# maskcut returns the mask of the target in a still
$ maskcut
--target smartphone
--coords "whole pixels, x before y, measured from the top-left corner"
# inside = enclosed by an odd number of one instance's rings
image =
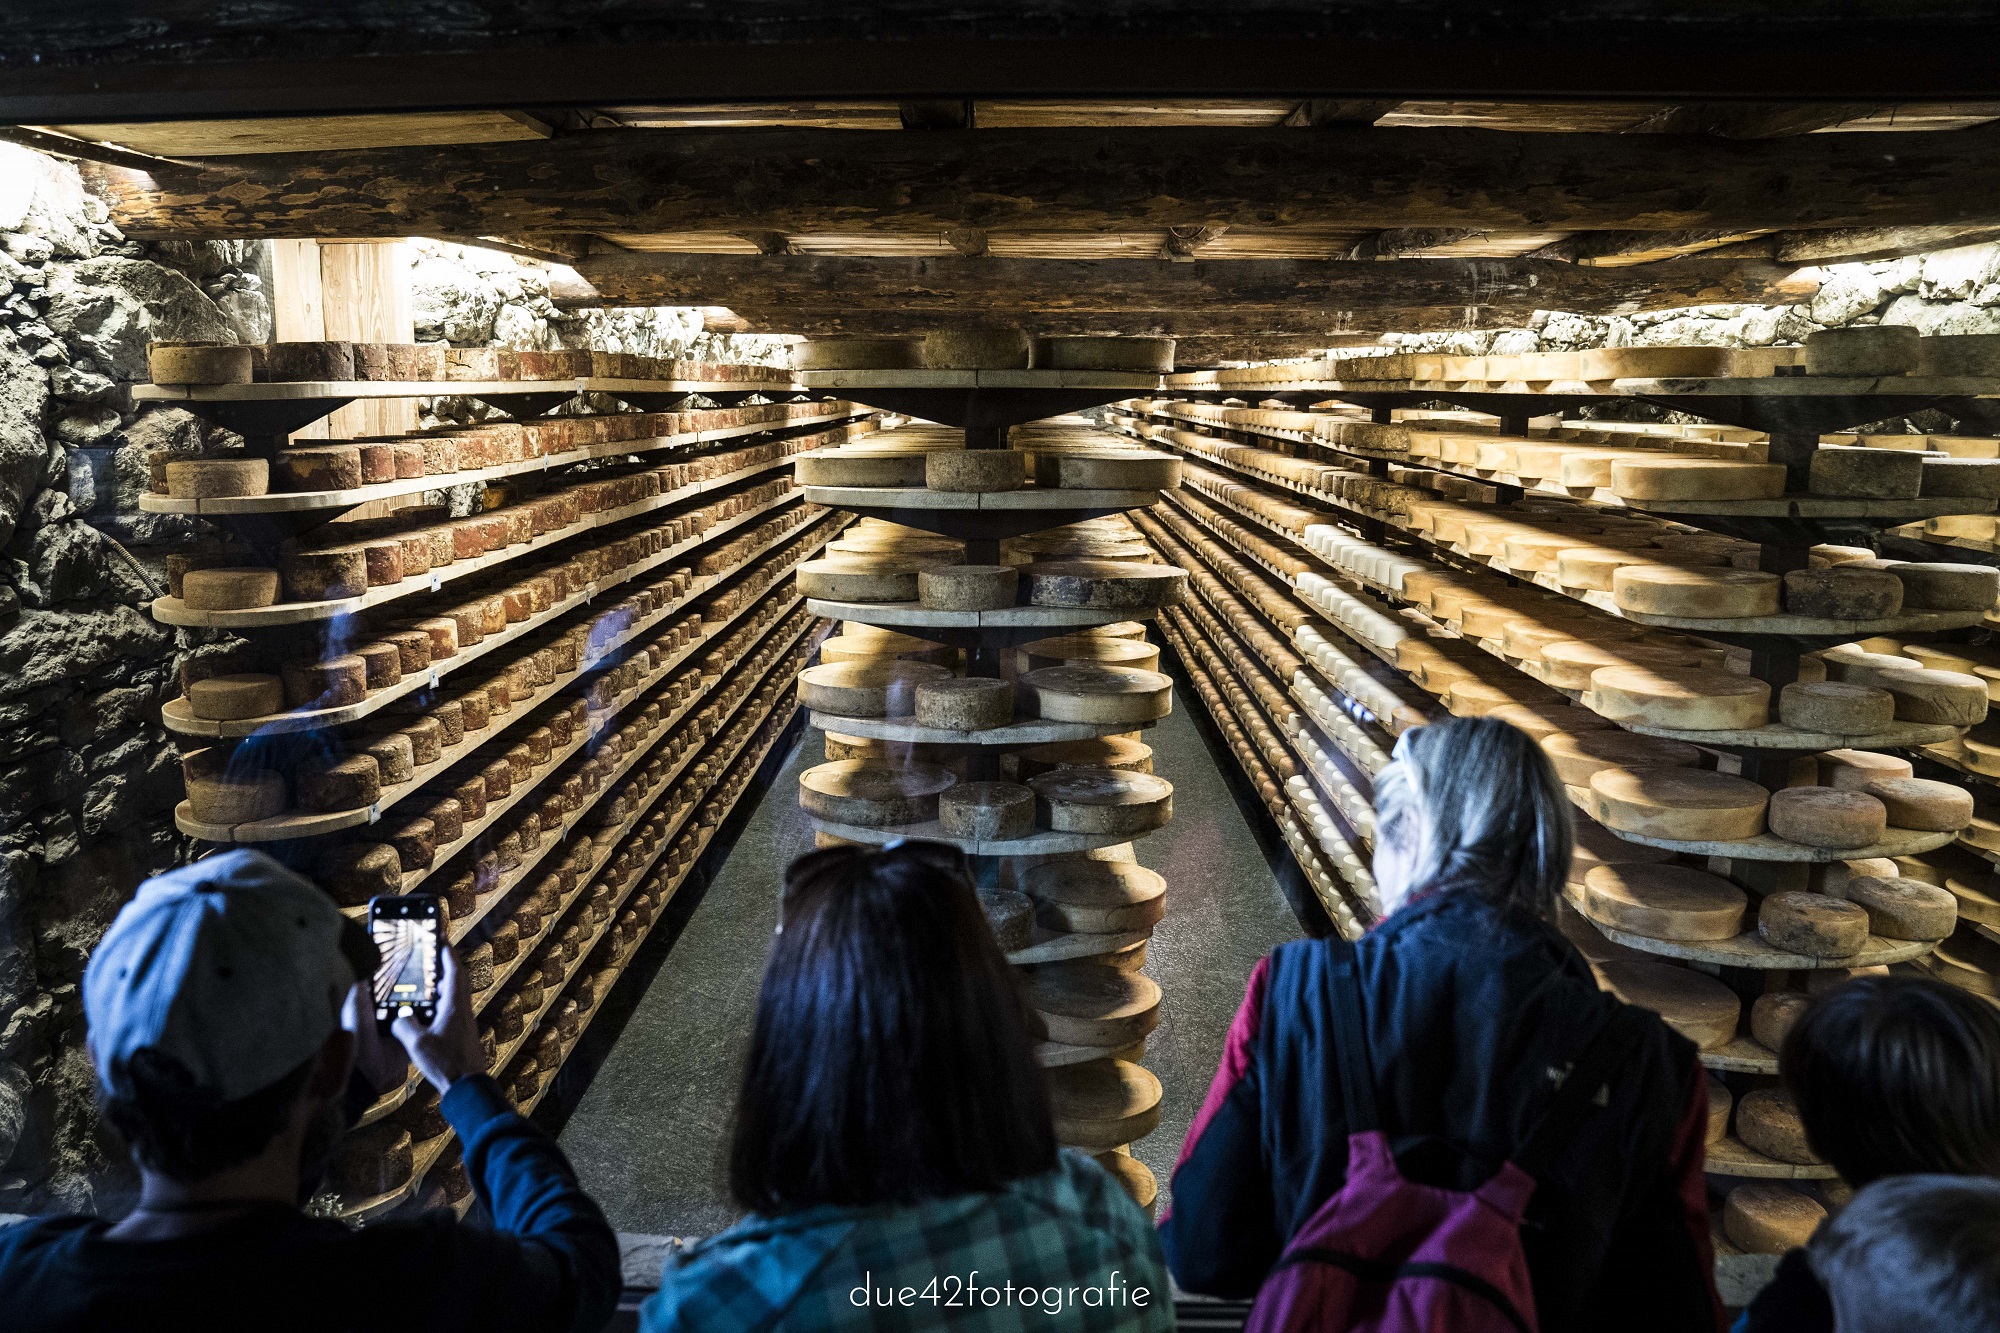
[[[379,1021],[409,1016],[425,1024],[435,1020],[442,978],[442,954],[445,938],[445,901],[437,894],[408,894],[371,898],[369,905],[369,930],[381,956],[373,981],[376,1014]]]

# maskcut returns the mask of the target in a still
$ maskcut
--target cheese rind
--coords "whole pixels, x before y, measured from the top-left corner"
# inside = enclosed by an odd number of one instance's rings
[[[980,731],[1008,725],[1013,719],[1013,687],[1009,682],[997,679],[951,677],[919,681],[914,687],[913,706],[914,720],[921,726],[953,731]]]
[[[1894,723],[1895,696],[1877,688],[1836,682],[1803,683],[1795,682],[1781,688],[1778,706],[1779,720],[1786,726],[1804,731],[1853,736],[1872,735],[1883,731]]]
[[[1938,940],[1949,936],[1957,924],[1957,899],[1949,890],[1908,878],[1857,877],[1841,885],[1841,897],[1866,911],[1870,933],[1887,939],[1908,940]]]
[[[1891,694],[1896,699],[1896,718],[1901,721],[1970,727],[1984,720],[1989,704],[1987,684],[1980,677],[1914,667],[1879,672],[1872,683]]]
[[[1785,891],[1767,895],[1759,908],[1758,934],[1775,949],[1816,958],[1841,958],[1860,952],[1869,938],[1869,914],[1859,905],[1822,894],[1799,891]]]
[[[799,701],[812,710],[847,717],[894,717],[911,715],[915,706],[915,690],[919,684],[952,678],[949,669],[927,663],[887,659],[874,659],[863,661],[825,663],[802,670],[798,676]]]
[[[968,782],[955,785],[938,795],[938,821],[947,836],[985,841],[1007,840],[1025,837],[1034,830],[1036,805],[1034,793],[1028,787],[1008,782]]]
[[[1638,666],[1609,666],[1593,671],[1585,703],[1600,715],[1618,723],[1701,731],[1757,729],[1769,723],[1770,685],[1753,677],[1702,668],[1656,669]]]
[[[1018,490],[1026,484],[1026,467],[1027,455],[1017,450],[1016,449],[936,450],[925,454],[925,485],[929,490],[962,493],[985,493]]]
[[[249,673],[217,676],[191,683],[186,690],[188,709],[195,717],[212,720],[241,720],[265,716],[282,711],[286,705],[282,678],[273,674]]]
[[[1646,960],[1619,959],[1597,964],[1594,969],[1602,986],[1624,1002],[1656,1012],[1672,1028],[1704,1050],[1713,1049],[1734,1040],[1742,1003],[1730,988],[1714,978],[1689,969]]]
[[[1117,1147],[1150,1134],[1159,1125],[1162,1097],[1160,1081],[1149,1071],[1130,1061],[1108,1058],[1052,1068],[1046,1072],[1057,1143],[1098,1152]]]
[[[1753,570],[1700,569],[1658,564],[1626,565],[1613,572],[1612,594],[1619,609],[1637,614],[1695,619],[1738,619],[1779,614],[1782,581],[1777,575]]]
[[[165,469],[168,495],[174,498],[189,499],[263,496],[269,490],[269,462],[261,458],[181,460],[167,462]]]
[[[1027,786],[1036,794],[1038,821],[1053,831],[1105,835],[1130,835],[1164,827],[1172,818],[1172,784],[1155,775],[1116,770],[1071,768],[1054,770],[1029,779]]]
[[[1039,918],[1050,928],[1080,933],[1111,933],[1148,928],[1162,918],[1165,908],[1166,881],[1156,872],[1133,863],[1062,858],[1031,867],[1025,878],[1025,892],[1035,901]]]
[[[1038,716],[1047,720],[1095,723],[1139,723],[1159,720],[1172,710],[1172,680],[1163,673],[1112,667],[1072,665],[1037,669],[1021,676],[1018,683],[1023,704],[1031,702]]]
[[[1110,1049],[1141,1040],[1158,1025],[1160,987],[1142,972],[1125,970],[1094,961],[1042,964],[1028,972],[1026,985],[1029,1001],[1051,1041]]]
[[[1861,789],[1882,802],[1888,811],[1888,823],[1896,827],[1933,832],[1955,832],[1969,825],[1974,815],[1974,800],[1968,788],[1944,782],[1906,777],[1876,778]]]
[[[1872,620],[1893,617],[1903,609],[1904,584],[1890,571],[1836,566],[1793,570],[1783,576],[1783,602],[1786,613],[1818,619],[1843,620]]]
[[[343,547],[329,551],[297,552],[281,555],[279,572],[288,598],[295,601],[334,600],[360,596],[366,593],[369,583],[367,559],[363,551],[356,547]]]
[[[1810,1197],[1782,1185],[1754,1182],[1736,1186],[1725,1199],[1722,1217],[1723,1233],[1732,1245],[1748,1254],[1779,1255],[1804,1247],[1827,1216],[1825,1209]]]
[[[1911,610],[1959,611],[1992,610],[2000,596],[2000,570],[1988,566],[1947,562],[1897,562],[1888,572],[1898,579],[1903,589],[1903,606]]]
[[[923,569],[918,572],[918,601],[929,610],[974,611],[1003,609],[1015,605],[1018,593],[1019,571],[1013,566],[953,564]]]
[[[1029,603],[1040,606],[1111,610],[1138,610],[1178,605],[1185,596],[1187,572],[1173,566],[1094,560],[1032,562],[1021,570]]]
[[[1804,344],[1804,370],[1808,376],[1848,376],[1857,377],[1900,376],[1916,370],[1921,362],[1922,335],[1916,328],[1902,325],[1873,325],[1816,330],[1808,335]]]
[[[1819,756],[1818,764],[1820,785],[1842,790],[1864,791],[1869,783],[1880,779],[1910,777],[1914,766],[1907,760],[1866,750],[1840,749],[1827,751]]]
[[[1781,1048],[1786,1033],[1811,1004],[1811,996],[1795,991],[1773,991],[1758,997],[1752,1006],[1750,1018],[1751,1033],[1755,1041],[1774,1052]]]
[[[1741,932],[1748,899],[1742,890],[1722,877],[1685,867],[1662,865],[1596,866],[1586,873],[1583,890],[1592,918],[1615,929],[1656,939],[1693,941],[1730,939]]]
[[[937,817],[939,794],[954,784],[957,779],[945,770],[917,764],[896,765],[870,760],[845,760],[821,764],[806,770],[800,776],[800,804],[808,813],[831,822],[866,827],[890,827],[927,822]]]
[[[225,825],[253,822],[283,813],[288,803],[287,785],[282,775],[270,770],[252,770],[223,776],[188,777],[186,781],[187,799],[192,817],[203,823]]]
[[[1811,1150],[1795,1103],[1783,1087],[1752,1090],[1739,1100],[1735,1114],[1737,1137],[1751,1149],[1776,1160],[1798,1165],[1816,1165],[1823,1161]]]
[[[1539,742],[1565,786],[1587,786],[1595,773],[1610,768],[1656,767],[1695,768],[1703,757],[1701,751],[1689,743],[1612,730],[1549,734]]]
[[[1609,768],[1592,775],[1590,783],[1592,815],[1608,829],[1645,836],[1684,841],[1742,841],[1764,832],[1770,793],[1759,785],[1741,778],[1703,770],[1650,766],[1637,768]]]
[[[1910,499],[1920,494],[1922,466],[1921,456],[1912,452],[1863,447],[1822,445],[1813,451],[1809,464],[1808,492],[1816,495],[1868,499]]]
[[[1887,830],[1887,810],[1881,801],[1865,792],[1841,790],[1829,787],[1805,786],[1784,789],[1771,794],[1768,815],[1769,829],[1774,835],[1812,847],[1847,849],[1866,847],[1880,843]]]
[[[1630,500],[1775,500],[1783,496],[1786,474],[1783,465],[1719,460],[1691,461],[1683,458],[1652,460],[1639,458],[1612,463],[1611,488],[1618,497]]]

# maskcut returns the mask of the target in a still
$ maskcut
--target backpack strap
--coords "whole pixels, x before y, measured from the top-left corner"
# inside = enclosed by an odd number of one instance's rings
[[[1530,1128],[1510,1160],[1538,1182],[1562,1154],[1595,1106],[1597,1097],[1644,1039],[1636,1010],[1622,1006],[1602,1026],[1573,1061],[1557,1092]]]
[[[1368,1049],[1365,1016],[1365,992],[1360,978],[1358,950],[1352,942],[1338,940],[1335,967],[1336,986],[1334,1032],[1342,1095],[1349,1134],[1364,1133],[1381,1128]]]

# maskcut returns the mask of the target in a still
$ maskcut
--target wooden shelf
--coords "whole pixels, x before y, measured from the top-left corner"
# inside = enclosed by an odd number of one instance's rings
[[[856,737],[906,743],[996,747],[1016,747],[1082,740],[1151,728],[1156,722],[1090,724],[1032,719],[1019,720],[1004,726],[976,731],[956,731],[924,727],[907,718],[857,718],[812,711],[809,724],[818,729]]]
[[[1020,629],[1043,630],[1052,636],[1076,628],[1151,619],[1157,612],[1149,607],[1106,610],[1061,607],[1021,606],[985,611],[945,611],[926,608],[916,602],[890,603],[845,602],[814,598],[809,602],[817,615],[879,626],[932,628],[957,630]]]
[[[1809,1180],[1828,1180],[1837,1178],[1838,1172],[1829,1164],[1809,1165],[1787,1163],[1759,1154],[1745,1145],[1732,1134],[1721,1141],[1707,1145],[1705,1168],[1707,1174],[1739,1178]]]
[[[346,509],[371,502],[556,469],[583,462],[717,442],[800,427],[845,421],[858,414],[850,408],[817,416],[595,444],[530,459],[346,489],[273,493],[261,496],[177,499],[148,492],[140,497],[139,506],[143,512],[223,517],[246,514],[289,513]]]
[[[921,486],[881,487],[803,486],[809,500],[831,507],[853,510],[1060,511],[1120,512],[1158,504],[1163,493],[1156,489],[1094,489],[1027,486],[1012,491],[960,492],[933,490]],[[1060,515],[1052,514],[1050,526],[1059,526]]]
[[[1151,939],[1153,928],[1101,934],[1053,931],[1037,926],[1031,944],[1005,954],[1009,963],[1020,966],[1099,956],[1120,950]]]
[[[1571,889],[1564,893],[1571,906],[1609,941],[1624,947],[1654,955],[1735,968],[1795,971],[1876,966],[1909,961],[1932,952],[1940,941],[1902,941],[1870,935],[1864,947],[1854,954],[1828,958],[1782,951],[1766,943],[1754,928],[1729,939],[1713,941],[1688,941],[1666,940],[1635,934],[1604,923],[1589,912],[1582,895]]]
[[[522,557],[601,528],[701,496],[794,461],[784,457],[594,514],[569,526],[508,547],[369,590],[358,597],[324,601],[279,603],[261,608],[227,611],[191,610],[178,597],[156,597],[149,607],[154,619],[169,625],[237,629],[306,624],[365,610],[416,595],[440,591],[444,585],[472,575],[508,566]],[[793,492],[770,504],[798,498]]]
[[[329,399],[390,399],[420,397],[493,397],[530,394],[602,392],[613,395],[623,392],[701,394],[722,393],[795,395],[804,391],[798,382],[643,380],[589,376],[568,376],[548,379],[410,381],[360,380],[310,381],[262,381],[250,383],[199,385],[137,384],[131,391],[134,402],[226,402],[247,403]]]
[[[809,816],[814,829],[851,841],[877,846],[900,840],[920,840],[946,843],[972,855],[1005,856],[1049,855],[1074,853],[1127,843],[1156,830],[1133,834],[1084,834],[1038,830],[1022,838],[987,841],[952,837],[945,834],[937,821],[882,828],[849,825]]]
[[[802,371],[795,376],[806,389],[872,388],[877,389],[1077,389],[1156,390],[1162,382],[1159,373],[1074,370],[983,370],[851,369]]]
[[[1723,1046],[1698,1051],[1700,1062],[1707,1068],[1721,1072],[1748,1073],[1775,1076],[1778,1072],[1778,1054],[1747,1036],[1739,1035]]]
[[[1957,833],[1937,833],[1891,828],[1883,841],[1866,847],[1837,849],[1806,846],[1765,833],[1740,841],[1678,840],[1644,836],[1620,830],[1606,830],[1623,840],[1694,856],[1719,857],[1735,860],[1827,864],[1837,861],[1896,857],[1916,854],[1953,843]],[[1569,787],[1571,802],[1587,812],[1590,808],[1587,789]],[[1936,945],[1933,941],[1918,951],[1923,952]]]

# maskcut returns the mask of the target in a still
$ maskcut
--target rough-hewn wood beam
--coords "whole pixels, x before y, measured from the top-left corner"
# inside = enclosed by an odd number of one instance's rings
[[[1328,340],[1363,332],[1373,335],[1385,329],[1414,331],[1466,327],[1463,310],[1443,306],[1347,312],[1174,311],[1058,312],[1031,310],[969,312],[981,326],[1014,325],[1042,335],[1214,337],[1244,339],[1302,339],[1317,345],[1332,345]],[[751,330],[812,336],[895,335],[965,327],[968,312],[906,311],[848,306],[776,307],[732,306],[731,310]]]
[[[1107,231],[1212,224],[1266,229],[1291,225],[1569,230],[1943,225],[2000,222],[2000,126],[1947,133],[1812,135],[1742,142],[1702,136],[1521,133],[1448,129],[1329,129],[1302,134],[1272,129],[1007,130],[892,134],[830,131],[620,131],[511,143],[232,158],[194,176],[160,179],[95,167],[111,200],[115,222],[142,237],[384,236],[593,230],[610,232],[1018,229]]]
[[[1586,266],[1614,267],[1648,263],[1696,254],[1754,239],[1759,233],[1754,231],[1696,229],[1673,231],[1609,231],[1578,233],[1535,251],[1533,257],[1564,260]]]
[[[1965,227],[1920,226],[1912,227],[1810,230],[1779,233],[1771,238],[1773,258],[1786,264],[1813,265],[1891,259],[1952,247],[2000,240],[2000,226]]]
[[[1703,133],[1741,139],[1750,139],[1798,135],[1836,125],[1883,109],[1879,103],[1781,102],[1694,102],[1680,104],[1633,127],[1633,133]]]
[[[1355,260],[1377,259],[1388,260],[1473,238],[1485,234],[1482,229],[1419,227],[1390,229],[1373,234],[1356,244],[1344,258]]]
[[[985,257],[855,258],[810,255],[760,256],[616,252],[586,257],[576,267],[608,305],[728,305],[734,308],[878,308],[900,313],[1147,311],[1300,313],[1385,307],[1441,307],[1479,318],[1524,317],[1541,308],[1608,314],[1713,302],[1769,302],[1809,298],[1817,284],[1774,264],[1685,260],[1628,268],[1589,268],[1547,260],[1415,259],[1394,261],[1228,260],[1167,263],[1154,260],[1073,261]]]

